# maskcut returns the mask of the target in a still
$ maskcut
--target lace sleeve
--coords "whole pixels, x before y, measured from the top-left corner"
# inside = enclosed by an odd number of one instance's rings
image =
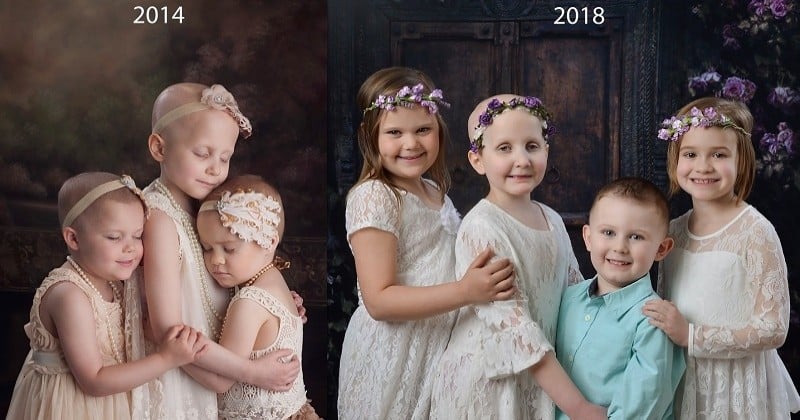
[[[756,352],[779,347],[784,343],[788,330],[789,308],[789,297],[787,269],[780,241],[773,227],[765,218],[758,221],[748,229],[743,241],[744,266],[747,278],[752,283],[746,295],[741,298],[752,301],[753,309],[749,320],[746,325],[734,328],[702,325],[690,325],[689,344],[689,355],[697,357],[720,358],[738,358]]]
[[[353,233],[365,228],[374,228],[392,233],[399,237],[399,203],[394,194],[388,186],[379,181],[367,181],[358,185],[351,190],[347,198],[346,211],[346,228],[348,240]]]
[[[480,331],[484,352],[486,356],[484,369],[486,377],[490,379],[497,379],[518,373],[537,363],[547,352],[554,350],[539,325],[533,321],[528,311],[527,300],[523,293],[519,293],[510,300],[474,305],[472,308],[485,327]],[[457,273],[462,277],[473,258],[487,247],[491,247],[495,253],[494,259],[513,256],[508,241],[501,237],[496,227],[464,225],[457,236],[456,249]]]
[[[568,255],[568,265],[567,282],[568,286],[570,286],[582,282],[584,278],[580,271],[579,265],[575,255],[570,245],[567,249]]]

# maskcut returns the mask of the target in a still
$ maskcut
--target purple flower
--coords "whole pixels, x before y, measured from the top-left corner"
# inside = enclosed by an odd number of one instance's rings
[[[776,139],[777,143],[781,145],[786,152],[791,155],[794,153],[794,135],[793,130],[787,128],[782,130],[776,135]]]
[[[788,87],[778,86],[773,89],[768,96],[768,102],[775,107],[787,113],[789,113],[792,107],[800,102],[800,97],[796,91]]]
[[[412,92],[417,95],[418,95],[422,93],[424,89],[424,86],[420,83],[414,86],[413,85]]]
[[[766,5],[763,1],[759,0],[751,0],[748,5],[748,10],[749,10],[757,16],[762,16],[765,12],[767,10],[767,6]]]
[[[495,110],[499,109],[503,107],[503,104],[499,99],[495,98],[496,99],[492,99],[487,105],[488,110]]]
[[[404,86],[397,92],[397,96],[400,97],[405,97],[411,94],[411,90],[408,86]]]
[[[479,126],[488,126],[492,124],[493,119],[489,112],[483,112],[479,117]],[[490,104],[491,106],[491,101]]]
[[[729,99],[739,100],[743,102],[749,102],[753,97],[757,86],[751,81],[734,76],[731,77],[727,78],[722,89],[722,96]]]
[[[536,97],[530,97],[530,96],[524,98],[523,102],[526,107],[532,108],[537,107],[542,105],[542,103],[540,99]]]
[[[723,42],[723,46],[732,50],[737,50],[741,47],[738,41],[738,38],[740,31],[735,25],[725,24],[722,31]]]
[[[662,128],[658,130],[658,138],[662,140],[670,140],[670,135],[671,137],[670,131],[664,128]]]
[[[443,99],[443,94],[441,89],[435,89],[431,92],[430,97],[433,98],[441,100]]]
[[[721,75],[717,72],[713,70],[709,70],[698,76],[690,77],[688,87],[693,97],[700,96],[715,90],[718,88],[721,80]]]
[[[762,149],[773,155],[777,153],[778,149],[778,145],[776,135],[772,133],[765,133],[760,141],[760,145]]]
[[[774,17],[778,18],[782,18],[786,16],[788,10],[787,6],[783,0],[772,0],[769,5],[770,11]]]

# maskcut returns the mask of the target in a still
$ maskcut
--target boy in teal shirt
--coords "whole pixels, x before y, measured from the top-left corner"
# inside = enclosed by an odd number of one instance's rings
[[[590,211],[589,224],[583,226],[583,237],[597,276],[569,287],[563,294],[559,313],[556,344],[557,358],[575,384],[590,402],[607,407],[609,419],[673,419],[672,404],[676,389],[685,369],[683,350],[674,345],[662,331],[651,325],[640,309],[646,301],[657,297],[652,287],[649,272],[654,261],[661,261],[672,250],[673,240],[668,235],[669,216],[667,202],[662,192],[650,182],[636,178],[621,178],[603,187],[597,195]],[[568,418],[559,411],[556,418]]]

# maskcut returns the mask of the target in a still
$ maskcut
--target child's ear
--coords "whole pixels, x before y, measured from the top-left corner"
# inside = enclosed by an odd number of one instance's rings
[[[484,166],[482,162],[482,157],[478,152],[474,152],[470,150],[467,156],[470,163],[473,168],[477,173],[481,175],[485,175],[486,173]]]
[[[586,248],[587,251],[591,252],[590,237],[590,227],[588,224],[584,224],[582,228],[582,234]]]
[[[79,245],[77,237],[77,233],[75,229],[71,227],[63,227],[62,230],[62,234],[64,241],[68,247],[70,251],[78,251]]]
[[[673,248],[674,242],[673,238],[667,236],[660,244],[654,260],[659,261],[663,260],[670,252]]]
[[[158,162],[162,162],[165,157],[165,141],[159,134],[153,133],[148,137],[148,148],[150,152],[152,157]]]

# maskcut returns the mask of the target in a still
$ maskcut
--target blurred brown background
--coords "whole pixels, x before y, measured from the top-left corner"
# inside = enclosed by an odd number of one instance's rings
[[[326,117],[327,3],[317,0],[285,2],[191,0],[162,2],[148,12],[157,23],[133,24],[139,14],[134,3],[90,0],[42,1],[4,0],[0,5],[0,322],[4,346],[0,348],[0,414],[5,414],[17,374],[29,348],[22,326],[28,321],[33,292],[48,271],[62,262],[66,252],[57,231],[56,192],[66,178],[82,171],[97,170],[131,174],[142,187],[158,176],[158,167],[146,150],[152,102],[164,86],[181,81],[222,84],[231,90],[255,128],[251,139],[238,142],[230,173],[256,173],[275,183],[283,196],[287,217],[286,238],[278,251],[293,262],[285,277],[304,298],[310,317],[305,329],[304,368],[308,394],[319,414],[325,417],[326,384],[324,374],[327,325],[325,307],[325,255],[326,219],[324,198]],[[175,13],[181,7],[182,23]]]

